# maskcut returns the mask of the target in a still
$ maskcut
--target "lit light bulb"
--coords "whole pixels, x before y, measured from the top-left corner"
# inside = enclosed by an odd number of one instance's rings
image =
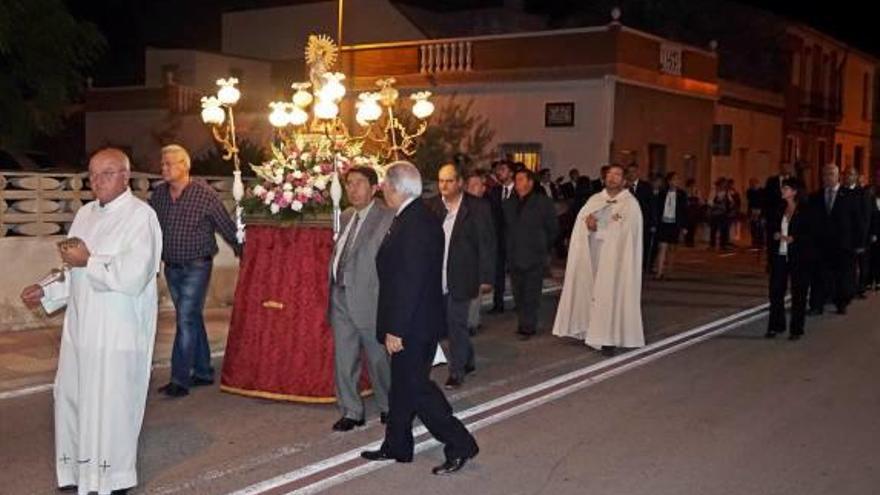
[[[429,91],[424,91],[411,95],[411,99],[415,100],[412,110],[413,115],[419,119],[425,119],[431,116],[434,111],[434,104],[427,99],[432,95]]]
[[[204,123],[214,125],[222,125],[225,119],[225,112],[221,106],[220,102],[216,97],[212,96],[210,97],[202,97],[201,102],[202,106],[201,117]]]
[[[308,113],[298,106],[294,105],[287,111],[287,116],[290,124],[298,127],[304,125],[308,120]]]
[[[376,93],[361,93],[359,96],[359,100],[356,104],[358,111],[357,113],[360,119],[366,122],[373,122],[379,119],[382,114],[382,109],[378,103],[380,95]]]
[[[220,86],[217,95],[218,100],[225,105],[235,105],[239,100],[241,95],[240,91],[236,88],[236,84],[238,84],[238,80],[233,77],[226,79],[220,79],[216,81],[217,85]]]
[[[282,128],[290,124],[290,121],[288,113],[286,109],[287,104],[283,102],[271,102],[269,105],[272,110],[268,117],[271,125],[277,128]]]
[[[330,100],[318,99],[318,100],[314,107],[315,116],[320,119],[329,120],[336,118],[339,110],[337,104]]]
[[[310,105],[313,100],[313,96],[308,90],[311,86],[311,84],[307,82],[301,83],[294,83],[291,87],[296,90],[292,98],[293,103],[297,106],[304,109]]]
[[[345,86],[341,83],[345,78],[345,74],[338,72],[334,73],[325,73],[323,76],[325,81],[320,90],[319,98],[336,102],[340,100],[345,96],[346,92]]]

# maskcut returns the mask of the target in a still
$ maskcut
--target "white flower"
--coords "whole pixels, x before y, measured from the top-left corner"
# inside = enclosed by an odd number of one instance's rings
[[[265,188],[261,185],[257,184],[253,189],[253,193],[257,196],[262,197],[267,192]]]
[[[327,185],[327,178],[323,177],[320,177],[315,180],[314,185],[315,188],[321,191],[325,190]]]
[[[294,194],[292,191],[288,190],[282,194],[282,196],[286,202],[290,203],[293,199],[294,198]]]
[[[284,178],[283,174],[282,173],[278,173],[274,176],[273,181],[276,185],[280,185],[283,182]]]
[[[298,212],[302,210],[304,205],[300,201],[296,200],[291,203],[291,209],[294,211]]]
[[[300,160],[304,163],[305,163],[309,162],[311,158],[311,154],[308,152],[303,152],[300,156]]]
[[[275,192],[273,191],[269,191],[266,195],[264,199],[264,204],[269,205],[274,200],[275,196]]]
[[[286,192],[288,191],[291,191],[293,188],[292,184],[288,183],[284,183],[282,190]]]
[[[322,167],[319,165],[317,165],[312,169],[315,174],[321,174],[322,172]]]
[[[270,210],[272,214],[277,214],[280,210],[280,206],[276,203],[273,202],[270,206]]]
[[[293,172],[293,177],[298,180],[302,178],[303,176],[303,175],[302,171],[298,170],[297,170]]]
[[[302,188],[301,194],[302,194],[306,196],[312,196],[314,192],[313,188],[311,186],[307,186]]]

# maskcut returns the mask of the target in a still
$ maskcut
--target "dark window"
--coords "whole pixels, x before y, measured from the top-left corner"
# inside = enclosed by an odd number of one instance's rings
[[[725,124],[717,124],[713,126],[712,141],[712,154],[715,156],[730,156],[732,148],[732,140],[733,126]]]
[[[665,175],[667,168],[666,164],[667,152],[667,146],[662,144],[651,143],[648,147],[649,171],[650,176],[653,177],[659,175]]]

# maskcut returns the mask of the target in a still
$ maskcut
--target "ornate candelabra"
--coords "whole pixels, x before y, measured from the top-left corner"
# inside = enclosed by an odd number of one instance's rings
[[[232,192],[236,205],[236,213],[237,239],[240,244],[244,242],[245,232],[242,217],[242,210],[241,201],[244,196],[244,188],[241,176],[239,150],[237,146],[235,125],[233,108],[241,96],[240,90],[236,87],[239,81],[235,78],[216,80],[219,88],[216,96],[206,96],[201,99],[202,107],[201,117],[204,123],[211,125],[213,137],[224,149],[223,159],[227,161],[231,159],[234,166],[233,174],[234,178]]]

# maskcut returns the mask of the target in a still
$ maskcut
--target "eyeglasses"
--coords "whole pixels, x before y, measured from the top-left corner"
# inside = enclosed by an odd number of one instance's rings
[[[90,180],[95,181],[99,179],[105,181],[110,179],[116,174],[124,172],[126,170],[118,170],[114,171],[109,171],[105,172],[95,173],[90,172],[88,176]]]

